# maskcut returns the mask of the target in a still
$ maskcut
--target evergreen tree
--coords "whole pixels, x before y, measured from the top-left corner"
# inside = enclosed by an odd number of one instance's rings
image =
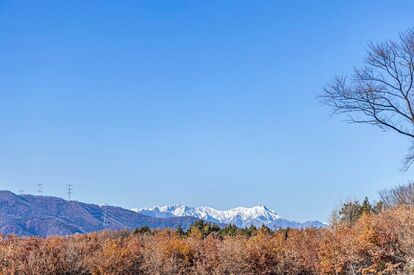
[[[202,220],[198,220],[191,225],[190,228],[189,232],[195,231],[195,230],[199,231],[202,235],[203,238],[214,232],[218,232],[220,231],[220,227],[218,225],[211,223],[206,222]]]
[[[180,225],[176,228],[176,232],[178,236],[179,235],[181,237],[185,236],[186,234],[186,233]]]
[[[361,206],[361,214],[370,214],[373,210],[373,208],[369,201],[368,197],[365,197],[365,198]]]
[[[257,228],[253,225],[251,225],[251,226],[247,228],[243,228],[242,231],[242,233],[249,237],[255,235],[257,231]]]
[[[240,231],[240,229],[236,226],[232,224],[230,224],[223,228],[219,231],[219,235],[222,237],[227,236],[236,236]]]
[[[284,238],[285,240],[288,239],[289,235],[290,228],[288,226],[284,231]]]
[[[135,229],[133,233],[136,234],[151,234],[152,232],[150,228],[151,227],[145,226],[141,226],[143,227],[139,227]]]
[[[362,208],[361,204],[357,201],[350,201],[343,204],[342,207],[339,212],[340,220],[350,225],[352,225],[358,220],[362,213]]]

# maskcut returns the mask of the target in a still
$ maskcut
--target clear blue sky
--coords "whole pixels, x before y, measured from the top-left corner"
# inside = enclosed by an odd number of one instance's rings
[[[36,184],[43,183],[45,194],[64,197],[66,184],[74,184],[74,198],[88,202],[113,204],[129,208],[178,203],[195,206],[206,205],[218,208],[264,204],[288,218],[300,220],[317,219],[324,220],[341,199],[370,197],[374,199],[378,190],[409,181],[414,172],[400,173],[401,158],[410,144],[405,138],[368,126],[347,124],[340,118],[329,118],[330,110],[319,104],[316,98],[324,85],[337,73],[346,73],[361,62],[368,42],[396,37],[399,32],[414,26],[414,1],[95,1],[0,1],[0,188],[18,192],[21,188],[27,193],[36,193]]]

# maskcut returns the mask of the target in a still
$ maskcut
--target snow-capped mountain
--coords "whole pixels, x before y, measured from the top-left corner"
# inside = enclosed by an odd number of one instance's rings
[[[209,207],[190,207],[183,205],[173,205],[169,206],[156,206],[151,208],[133,209],[132,210],[151,217],[164,218],[190,216],[210,222],[220,224],[232,224],[242,228],[253,225],[257,227],[265,225],[271,228],[285,228],[289,227],[294,228],[317,227],[323,227],[326,225],[318,221],[311,221],[303,223],[284,219],[278,215],[275,211],[270,209],[263,205],[260,205],[249,208],[243,207],[239,207],[226,210],[219,210]]]

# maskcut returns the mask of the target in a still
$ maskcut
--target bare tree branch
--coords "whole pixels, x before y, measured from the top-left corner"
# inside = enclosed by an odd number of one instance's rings
[[[334,114],[347,114],[349,123],[363,123],[377,126],[384,130],[390,130],[410,138],[414,145],[414,98],[413,94],[414,84],[414,29],[401,34],[398,41],[387,41],[379,43],[371,43],[370,42],[364,67],[356,68],[353,74],[346,76],[338,76],[329,84],[324,89],[323,93],[320,97],[322,103],[332,107]],[[409,160],[406,165],[414,162],[414,147],[410,149]]]

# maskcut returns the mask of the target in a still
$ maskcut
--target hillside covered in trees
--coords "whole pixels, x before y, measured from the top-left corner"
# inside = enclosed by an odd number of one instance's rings
[[[152,228],[175,228],[179,226],[187,228],[197,219],[190,217],[173,217],[164,219],[160,218],[149,217],[120,207],[84,203],[77,201],[68,201],[61,198],[49,196],[17,195],[9,191],[0,191],[0,234],[15,234],[21,236],[33,236],[68,235],[78,233],[88,233],[106,229],[111,230],[132,229],[142,226],[148,226]]]
[[[196,222],[186,232],[180,227],[176,230],[167,229],[153,230],[147,227],[141,227],[133,231],[108,231],[65,237],[31,238],[21,238],[14,236],[2,236],[0,243],[0,273],[5,274],[201,274],[411,274],[414,270],[414,213],[413,204],[414,185],[410,184],[381,192],[382,199],[374,206],[367,200],[361,203],[356,201],[344,203],[341,209],[335,213],[329,227],[320,229],[288,229],[272,231],[266,227],[240,229],[231,225],[223,228],[201,221]]]

